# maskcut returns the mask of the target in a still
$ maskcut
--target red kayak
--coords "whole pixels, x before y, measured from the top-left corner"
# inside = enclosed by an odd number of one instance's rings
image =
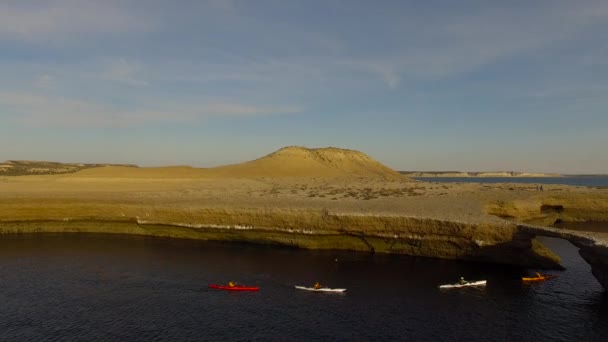
[[[225,290],[232,291],[258,291],[260,287],[253,287],[249,286],[237,285],[232,286],[224,285],[211,284],[210,283],[209,288]]]

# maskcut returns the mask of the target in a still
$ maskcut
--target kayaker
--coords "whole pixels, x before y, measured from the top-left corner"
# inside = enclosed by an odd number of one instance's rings
[[[321,287],[321,286],[317,281],[314,286],[315,289],[320,289]]]
[[[229,287],[234,287],[235,286],[235,282],[234,284],[231,280],[228,284]]]
[[[461,275],[459,282],[460,285],[464,285],[468,283]]]
[[[540,273],[536,272],[536,276],[539,278],[542,278],[543,277]]]

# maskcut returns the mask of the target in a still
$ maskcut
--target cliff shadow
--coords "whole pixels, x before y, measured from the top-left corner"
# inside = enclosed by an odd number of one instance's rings
[[[517,232],[513,234],[513,240],[486,246],[480,246],[475,256],[481,260],[503,264],[517,265],[528,268],[533,268],[559,270],[565,270],[565,267],[561,265],[561,257],[547,247],[533,235],[523,232]]]

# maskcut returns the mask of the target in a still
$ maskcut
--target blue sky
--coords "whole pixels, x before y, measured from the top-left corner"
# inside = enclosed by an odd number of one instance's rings
[[[5,0],[0,3],[0,159],[28,159],[88,162],[128,162],[143,165],[188,164],[198,166],[213,166],[256,158],[288,145],[334,146],[361,150],[393,168],[403,170],[511,170],[574,173],[608,173],[608,1],[265,1],[227,1]]]

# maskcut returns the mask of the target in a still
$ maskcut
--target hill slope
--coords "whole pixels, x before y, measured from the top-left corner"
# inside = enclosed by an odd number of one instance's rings
[[[135,178],[140,179],[181,179],[202,178],[206,178],[210,176],[207,169],[195,168],[188,166],[151,167],[144,167],[134,168],[119,166],[106,166],[108,167],[93,168],[85,170],[65,176],[68,178],[120,178],[131,179]]]
[[[403,178],[405,177],[359,151],[335,148],[323,148],[311,149],[303,147],[293,146],[283,148],[262,158],[248,162],[211,169],[210,171],[236,177],[339,177],[372,177],[395,178]]]

